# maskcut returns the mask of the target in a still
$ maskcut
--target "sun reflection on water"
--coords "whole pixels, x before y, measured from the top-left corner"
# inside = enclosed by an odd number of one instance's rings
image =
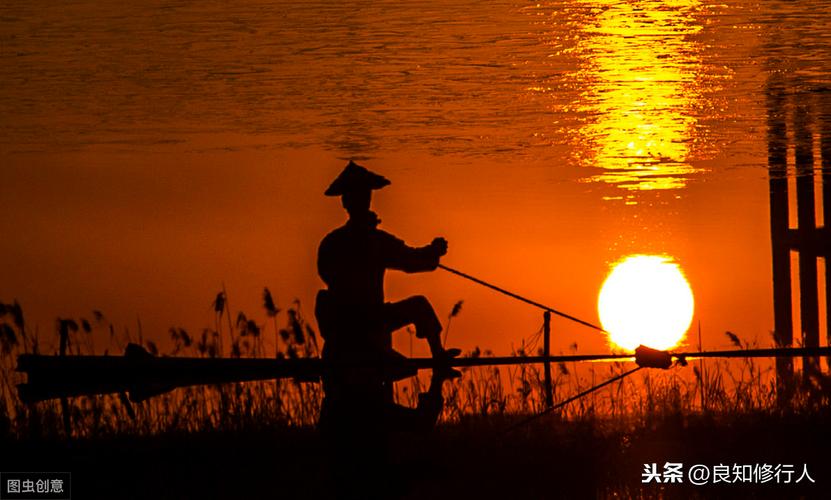
[[[690,37],[702,29],[695,22],[694,14],[699,2],[692,0],[621,2],[617,0],[593,0],[589,3],[595,14],[590,22],[583,26],[581,48],[586,63],[577,76],[585,87],[580,97],[579,109],[590,117],[574,139],[588,144],[589,154],[582,158],[583,165],[601,168],[601,172],[585,180],[611,183],[628,190],[662,190],[683,188],[696,169],[688,162],[695,133],[696,119],[693,113],[700,95],[697,89],[696,74],[700,69],[701,63],[697,45]]]

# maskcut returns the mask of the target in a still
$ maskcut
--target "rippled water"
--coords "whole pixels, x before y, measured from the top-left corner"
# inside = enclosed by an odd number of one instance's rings
[[[161,143],[187,143],[194,135],[227,132],[264,137],[260,144],[269,147],[323,146],[344,156],[365,157],[392,149],[472,156],[555,159],[566,144],[571,161],[597,170],[587,178],[643,189],[677,188],[702,169],[695,164],[759,131],[764,84],[770,71],[791,71],[804,86],[828,83],[831,48],[826,2],[747,2],[583,0],[535,2],[465,0],[445,2],[143,2],[139,5],[89,3],[4,2],[0,24],[3,37],[0,104],[3,150],[76,149],[99,143],[151,148]]]
[[[508,280],[515,274],[528,277],[512,284],[543,295],[546,280],[569,285],[556,299],[579,307],[588,316],[606,264],[634,252],[677,256],[691,275],[700,312],[728,329],[730,315],[764,318],[748,327],[763,333],[770,317],[769,236],[767,232],[767,89],[772,78],[790,95],[808,95],[821,113],[821,89],[831,85],[831,1],[570,0],[566,1],[257,1],[54,2],[10,0],[0,4],[0,152],[8,182],[2,193],[13,207],[0,221],[4,235],[27,227],[26,236],[0,254],[20,269],[1,291],[12,296],[27,288],[32,302],[61,301],[78,282],[84,283],[77,305],[136,292],[123,283],[139,282],[142,290],[167,289],[168,303],[174,304],[173,278],[146,282],[159,268],[181,281],[204,279],[192,295],[239,272],[249,288],[296,271],[310,278],[288,280],[289,294],[311,297],[317,284],[307,255],[337,212],[317,193],[346,158],[361,159],[394,179],[400,193],[421,193],[432,200],[424,218],[402,205],[384,202],[397,228],[426,237],[434,224],[457,242],[455,258]],[[84,269],[93,262],[109,265],[115,284]],[[262,247],[278,248],[290,265],[268,262]],[[251,219],[276,221],[284,237],[256,226]],[[524,263],[554,261],[529,272]],[[492,267],[507,261],[517,269]],[[148,297],[147,310],[159,307]]]

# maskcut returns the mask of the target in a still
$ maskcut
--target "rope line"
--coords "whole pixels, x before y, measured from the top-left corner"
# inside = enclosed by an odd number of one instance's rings
[[[468,280],[491,289],[498,292],[515,299],[570,320],[591,328],[604,333],[609,333],[601,327],[545,305],[512,292],[500,287],[455,269],[439,263],[438,267],[444,270]]]
[[[623,379],[628,376],[637,372],[643,368],[641,365],[628,371],[613,377],[599,384],[589,388],[577,394],[566,399],[555,405],[510,426],[503,433],[503,435],[508,434],[514,430],[538,419],[556,410],[557,410],[574,401],[590,394],[606,386]]]

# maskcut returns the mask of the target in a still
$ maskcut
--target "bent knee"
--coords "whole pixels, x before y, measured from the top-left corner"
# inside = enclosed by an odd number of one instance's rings
[[[410,310],[415,312],[418,314],[434,314],[434,309],[431,303],[425,296],[421,295],[409,297],[406,301]]]
[[[432,308],[432,307],[429,301],[425,296],[421,295],[417,295],[406,299],[413,304],[419,307],[427,307]]]

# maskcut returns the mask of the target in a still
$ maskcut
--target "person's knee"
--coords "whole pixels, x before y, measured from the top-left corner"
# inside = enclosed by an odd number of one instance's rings
[[[439,320],[432,306],[427,298],[421,294],[407,299],[413,322],[416,327],[416,335],[420,338],[435,336],[440,332],[442,328]]]
[[[425,322],[433,326],[439,323],[438,317],[432,305],[426,297],[421,295],[411,297],[412,301],[411,305],[413,314],[417,322]],[[437,326],[440,330],[440,325]]]
[[[433,308],[430,302],[425,296],[421,295],[417,295],[409,298],[408,300],[414,308],[420,312],[423,311],[428,311],[432,312]]]

